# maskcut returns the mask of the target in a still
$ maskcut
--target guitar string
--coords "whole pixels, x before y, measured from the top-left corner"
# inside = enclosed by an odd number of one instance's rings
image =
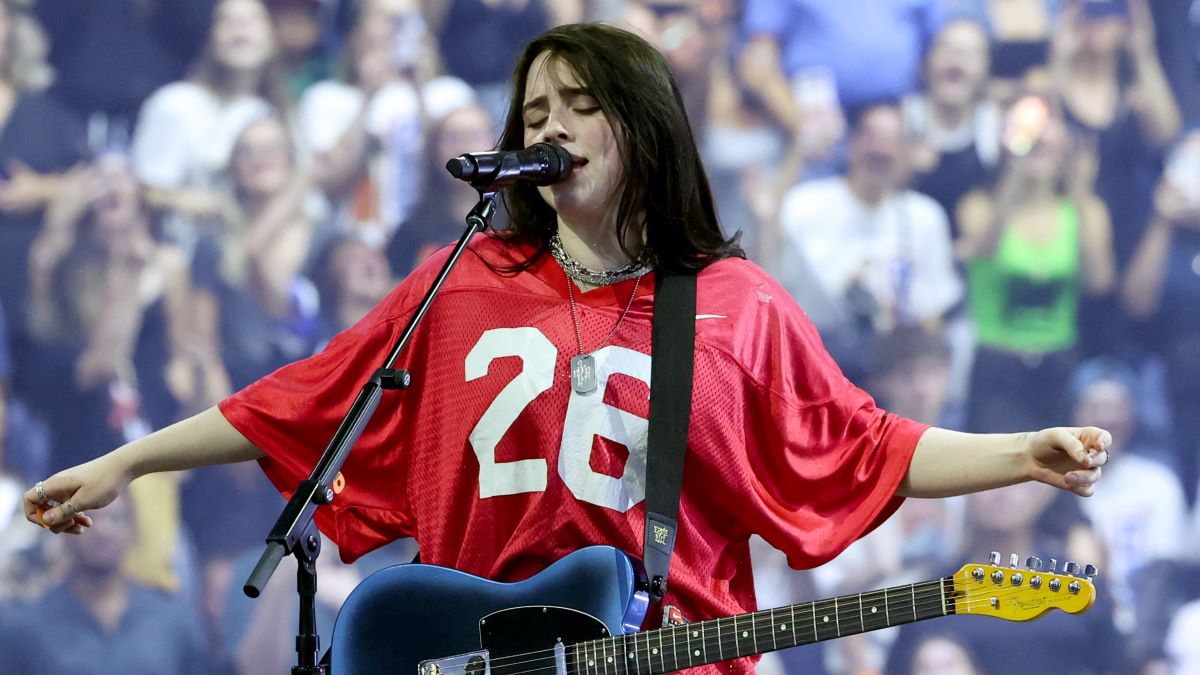
[[[610,650],[608,650],[600,646],[593,647],[594,653],[606,662],[597,664],[593,661],[592,665],[583,664],[582,659],[571,665],[574,666],[567,672],[580,672],[590,669],[598,672],[602,669],[606,674],[610,668],[615,671],[629,673],[629,667],[628,661],[619,661],[615,660],[610,663],[607,659],[610,651],[614,657],[617,655],[617,649],[614,644]],[[721,635],[718,644],[719,649],[728,646],[734,647],[734,654],[726,658],[720,658],[718,661],[728,660],[765,652],[772,651],[777,648],[780,649],[788,648],[802,644],[809,644],[818,640],[811,641],[802,643],[798,642],[792,645],[786,645],[783,647],[773,647],[773,649],[764,649],[760,650],[756,648],[755,651],[747,654],[739,654],[737,653],[740,648],[739,642],[746,638],[739,638],[735,635],[729,636],[725,635]],[[641,673],[642,671],[641,661],[644,660],[647,666],[652,670],[655,666],[652,661],[657,660],[662,668],[666,671],[666,654],[660,655],[651,653],[650,651],[643,651],[641,647],[634,647],[635,656],[643,657],[635,660],[634,672]],[[556,665],[545,665],[526,670],[516,672],[510,675],[527,675],[531,673],[552,672],[557,672]],[[506,667],[510,668],[528,664],[538,661],[545,660],[545,658],[533,659],[525,662],[509,664]],[[671,660],[675,669],[679,669],[681,659],[674,657]],[[595,642],[591,642],[577,643],[571,647],[578,648]],[[622,639],[632,636],[643,635],[642,633],[633,633],[621,636]],[[622,645],[622,653],[627,656],[631,652]],[[823,639],[829,639],[842,636],[840,635],[831,635]],[[646,650],[652,649],[648,637]],[[723,639],[726,637],[733,637],[732,641],[728,642]],[[997,594],[993,593],[988,597],[996,597]],[[690,664],[691,659],[689,656],[689,664],[688,668],[692,667]],[[1011,595],[1014,593],[1009,592],[1004,595]],[[575,656],[580,657],[578,650]],[[855,631],[855,634],[863,631]],[[811,616],[804,619],[811,619]],[[537,652],[530,652],[531,655]],[[512,655],[511,658],[519,655]],[[935,617],[925,617],[928,618],[937,618]]]
[[[976,591],[972,592],[963,592],[962,598],[951,598],[948,600],[967,600],[964,604],[977,606],[990,603],[991,598],[995,598],[998,600],[1014,595],[1019,595],[1024,594],[1024,589],[1017,587],[1005,587],[997,593],[996,589],[989,589],[993,592]],[[506,661],[510,659],[526,656],[531,656],[541,653],[549,653],[549,656],[545,656],[524,661],[512,663],[502,664],[508,668],[517,667],[523,665],[554,658],[553,649],[545,650],[546,649],[537,651],[500,657],[491,661],[494,668]],[[717,647],[723,654],[723,647],[727,646],[731,646],[735,649],[735,655],[729,658],[740,658],[742,655],[736,655],[736,651],[740,642],[747,638],[738,638],[736,631],[732,631],[727,635],[723,629],[718,631],[717,640]],[[632,651],[637,655],[644,655],[648,665],[652,665],[649,662],[657,656],[660,663],[665,663],[665,655],[661,656],[650,651],[654,648],[649,641],[652,638],[647,637],[645,649],[636,645]],[[593,640],[574,644],[569,646],[577,649],[586,645],[597,645],[592,648],[605,656],[602,657],[607,659],[607,653],[603,651],[603,647],[599,646],[597,641]],[[544,671],[548,669],[552,672],[556,669],[552,666],[543,666],[528,670],[519,671],[509,675],[524,675],[537,672]],[[937,600],[933,600],[917,603],[920,609],[927,609],[930,607],[940,606],[942,602],[941,596]],[[913,585],[912,591],[915,592],[917,586],[940,587],[941,581],[931,581]],[[684,626],[662,629],[665,631],[673,631],[677,632],[679,628],[694,627],[699,624],[685,624]],[[812,608],[807,608],[808,615],[801,615],[805,623],[806,623],[814,618],[811,611]],[[617,637],[623,640],[630,636],[648,635],[648,633],[631,633]],[[752,613],[753,616],[765,615],[773,610],[770,609]],[[987,596],[988,600],[981,602],[977,599],[980,596]],[[722,617],[722,619],[728,618],[730,624],[734,624],[732,615],[731,617]],[[808,644],[814,641],[803,643],[798,642],[794,645],[788,645],[788,647],[803,644]],[[605,638],[604,640],[615,643],[615,638]],[[833,599],[817,601],[817,603],[828,602],[832,602]],[[782,608],[774,608],[774,611],[778,611],[789,608],[785,606]],[[679,660],[673,658],[672,660],[677,666]],[[863,595],[877,592],[881,593],[883,590],[879,591],[864,593]],[[443,661],[449,661],[456,657],[451,657]],[[580,668],[587,667],[597,667],[595,666],[579,666]],[[624,650],[624,654],[628,654],[630,650]],[[898,591],[905,587],[897,587]],[[802,604],[811,605],[814,603],[803,603]],[[615,666],[619,662],[615,662],[611,665]],[[842,616],[840,610],[837,616]],[[659,640],[661,645],[661,639],[665,639],[665,636]],[[968,606],[968,611],[973,608]],[[731,638],[728,642],[725,638]],[[603,663],[598,667],[604,667]],[[750,613],[744,616],[751,616]],[[971,598],[972,594],[976,598]],[[864,631],[858,630],[856,633]],[[839,637],[839,635],[829,637]],[[928,618],[937,618],[935,617],[925,617]],[[853,613],[849,612],[847,613],[853,615]]]
[[[914,604],[914,613],[943,605],[944,599],[946,606],[961,604],[965,605],[968,613],[976,607],[991,605],[991,599],[1002,600],[1012,596],[1026,594],[1028,589],[1021,587],[1004,586],[998,589],[989,589],[982,591],[953,591],[956,595],[943,599],[940,592],[943,580],[935,580],[911,585],[911,588],[903,586],[894,588],[899,592],[926,592],[933,589],[939,589],[938,597],[934,599],[923,599]],[[586,645],[598,645],[592,648],[603,654],[604,647],[597,643],[607,641],[615,645],[617,640],[623,641],[630,636],[646,636],[646,648],[638,647],[636,641],[632,651],[638,657],[645,656],[644,660],[648,662],[657,657],[661,663],[666,656],[653,653],[654,646],[650,644],[650,631],[625,634],[613,637],[575,643],[567,647],[578,649]],[[490,660],[493,668],[500,667],[511,668],[556,658],[553,648],[498,657]],[[738,632],[734,625],[733,616],[720,618],[729,622],[728,633],[726,627],[721,627],[715,637],[717,648],[723,653],[723,647],[730,646],[736,650],[740,642],[751,638],[738,636]],[[820,614],[814,605],[833,602],[833,598],[806,603],[798,603],[805,605],[800,616],[804,623],[814,620]],[[743,615],[756,623],[759,618],[766,619],[770,613],[790,610],[790,606],[761,610]],[[662,631],[657,639],[661,645],[663,640],[667,639],[667,631],[672,632],[671,638],[677,637],[678,629],[695,628],[701,622],[679,626],[656,629]],[[849,605],[844,613],[840,606],[836,613],[827,615],[841,617],[846,614],[852,619],[857,615],[860,619],[865,617],[853,611],[854,605]],[[522,675],[547,670],[546,665],[529,670],[518,671],[509,675]],[[860,595],[882,594],[883,589],[876,591],[869,591]],[[449,657],[441,660],[451,665],[456,657]],[[622,644],[622,653],[628,658],[630,651]],[[705,636],[709,639],[704,643],[706,647],[711,646],[712,636]],[[798,642],[788,647],[815,642]],[[464,664],[471,657],[461,656]],[[701,623],[716,623],[716,620],[707,620]],[[671,652],[677,653],[678,649],[673,645]],[[509,662],[519,658],[526,658],[522,661]],[[556,669],[552,666],[548,666],[551,673]],[[672,658],[673,663],[678,664],[678,659]],[[762,638],[762,640],[771,639],[769,635]],[[728,658],[742,658],[736,655]],[[860,629],[854,633],[865,632]],[[841,637],[839,635],[829,637]],[[746,624],[744,619],[741,623]]]

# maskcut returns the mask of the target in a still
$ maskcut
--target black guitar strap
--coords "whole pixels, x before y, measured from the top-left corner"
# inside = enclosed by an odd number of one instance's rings
[[[661,601],[666,592],[670,561],[675,543],[691,408],[694,370],[696,291],[696,274],[660,274],[657,279],[652,328],[652,358],[650,406],[647,447],[646,512],[643,561],[651,597],[656,602]]]

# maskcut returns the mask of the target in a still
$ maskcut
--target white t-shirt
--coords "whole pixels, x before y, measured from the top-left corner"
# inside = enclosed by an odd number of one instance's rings
[[[1131,576],[1141,567],[1154,560],[1175,558],[1179,556],[1187,518],[1186,501],[1178,478],[1169,468],[1156,461],[1134,454],[1125,454],[1104,468],[1103,486],[1091,498],[1079,501],[1109,551],[1108,568],[1104,572],[1117,603],[1117,619],[1119,627],[1128,629],[1133,618],[1133,598],[1130,586]]]
[[[1171,623],[1167,633],[1164,646],[1170,662],[1170,674],[1175,675],[1194,675],[1200,672],[1200,640],[1195,639],[1200,633],[1200,599],[1184,605],[1179,609]]]
[[[776,276],[808,312],[819,328],[840,324],[852,316],[845,294],[853,278],[865,269],[864,285],[881,307],[898,307],[901,314],[917,320],[939,317],[960,301],[964,286],[954,266],[950,229],[946,213],[931,197],[909,190],[889,196],[876,205],[865,204],[854,195],[844,177],[838,176],[802,183],[788,192],[783,201],[780,216],[784,247]]]
[[[421,88],[420,96],[412,84],[402,81],[391,83],[381,88],[367,101],[361,89],[335,79],[318,82],[304,92],[298,106],[299,130],[306,147],[313,152],[327,152],[340,141],[366,105],[365,129],[375,139],[378,150],[369,160],[370,177],[377,189],[378,223],[357,223],[358,228],[379,230],[375,234],[386,237],[407,218],[419,195],[426,160],[423,156],[423,117],[437,117],[474,100],[474,91],[458,78],[442,77],[430,81]]]
[[[210,90],[196,83],[181,81],[166,85],[151,95],[143,105],[133,139],[132,152],[134,171],[142,182],[158,188],[211,187],[226,168],[237,137],[248,124],[271,114],[273,109],[268,102],[258,96],[241,96],[226,100],[220,99]]]

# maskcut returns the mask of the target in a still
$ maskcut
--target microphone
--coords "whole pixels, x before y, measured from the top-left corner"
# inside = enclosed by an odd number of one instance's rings
[[[490,191],[507,185],[519,180],[528,180],[540,186],[550,185],[566,178],[571,172],[573,165],[570,153],[560,146],[542,142],[521,150],[511,151],[494,151],[462,154],[448,161],[445,167],[455,178],[469,182],[475,187]]]

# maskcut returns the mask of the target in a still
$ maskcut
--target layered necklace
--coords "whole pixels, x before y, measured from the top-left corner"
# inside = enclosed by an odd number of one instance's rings
[[[652,269],[652,257],[645,247],[637,258],[618,268],[611,270],[592,270],[569,255],[564,249],[559,235],[555,232],[550,242],[550,252],[568,277],[568,291],[569,303],[577,344],[577,354],[571,359],[570,368],[572,389],[579,394],[590,394],[597,389],[596,365],[593,353],[605,346],[613,337],[629,312],[639,289],[642,277]],[[574,293],[575,281],[596,286],[612,285],[630,279],[636,279],[631,295],[614,326],[605,338],[589,352],[584,349]]]

